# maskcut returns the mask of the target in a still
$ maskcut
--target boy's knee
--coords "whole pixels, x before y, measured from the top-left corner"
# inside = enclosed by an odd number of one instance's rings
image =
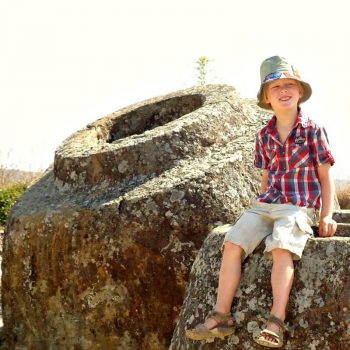
[[[271,250],[272,258],[275,259],[286,257],[288,258],[293,256],[291,255],[293,255],[289,250],[280,248],[276,248]]]
[[[233,255],[239,255],[241,258],[243,255],[244,251],[242,247],[234,243],[227,241],[224,244],[224,254]]]

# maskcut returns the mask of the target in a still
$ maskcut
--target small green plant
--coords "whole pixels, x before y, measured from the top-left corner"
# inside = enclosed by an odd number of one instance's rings
[[[197,72],[197,81],[199,85],[205,85],[207,82],[208,69],[208,65],[210,61],[208,57],[204,56],[202,56],[197,59],[195,68]]]
[[[4,189],[0,189],[0,226],[4,226],[5,224],[11,209],[14,204],[27,188],[27,186],[22,184],[21,185],[17,185],[9,188]]]

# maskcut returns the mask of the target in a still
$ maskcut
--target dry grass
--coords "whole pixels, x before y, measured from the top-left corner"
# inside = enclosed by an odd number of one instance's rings
[[[336,193],[338,198],[339,204],[341,209],[350,209],[350,181],[345,183],[339,184],[336,185]]]
[[[7,189],[21,185],[25,186],[29,186],[33,181],[39,178],[42,174],[42,172],[31,172],[23,171],[15,169],[8,169],[0,165],[0,189]]]

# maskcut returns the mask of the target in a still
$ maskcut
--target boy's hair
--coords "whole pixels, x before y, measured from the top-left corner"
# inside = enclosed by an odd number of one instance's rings
[[[261,97],[260,97],[263,104],[268,105],[270,108],[268,109],[271,109],[271,106],[270,103],[267,102],[267,89],[270,84],[271,83],[266,83],[268,84],[264,84],[261,88]],[[298,107],[302,99],[304,95],[305,91],[302,84],[297,80],[295,80],[298,86],[300,91],[300,95],[301,95],[298,102]]]

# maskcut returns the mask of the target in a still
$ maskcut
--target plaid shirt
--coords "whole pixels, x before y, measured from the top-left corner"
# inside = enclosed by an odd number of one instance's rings
[[[293,127],[284,144],[280,140],[276,126],[276,116],[272,117],[266,126],[259,131],[256,137],[255,156],[254,166],[263,169],[267,169],[268,173],[268,182],[266,191],[259,196],[257,200],[261,202],[273,203],[279,200],[282,203],[290,203],[304,207],[319,208],[321,200],[321,188],[320,181],[317,169],[320,164],[329,163],[334,165],[334,159],[330,151],[327,135],[325,129],[318,126],[312,121],[300,112]]]

